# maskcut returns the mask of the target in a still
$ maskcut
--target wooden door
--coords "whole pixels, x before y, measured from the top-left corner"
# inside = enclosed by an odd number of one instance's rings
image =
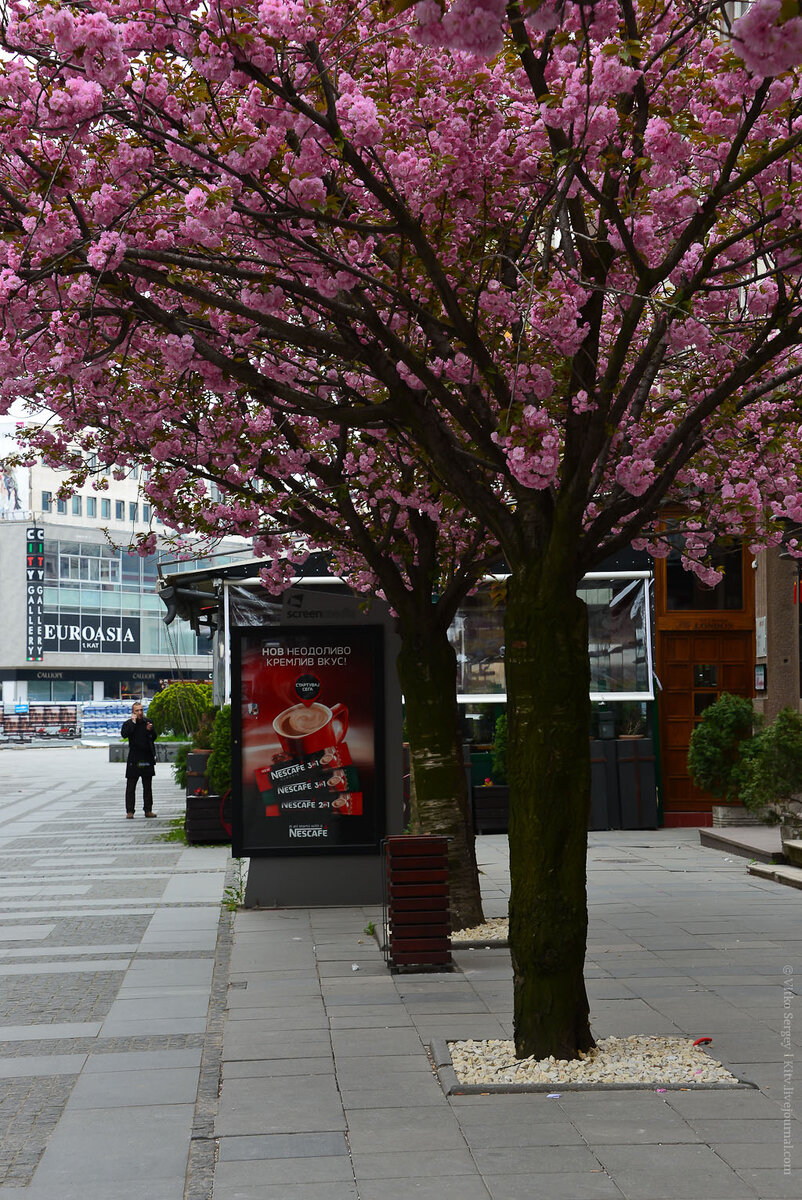
[[[709,812],[716,801],[693,785],[687,771],[687,753],[691,734],[707,706],[723,692],[749,697],[753,696],[753,635],[751,630],[702,631],[694,630],[663,630],[660,635],[658,674],[663,688],[660,698],[663,799],[664,813],[681,812]]]

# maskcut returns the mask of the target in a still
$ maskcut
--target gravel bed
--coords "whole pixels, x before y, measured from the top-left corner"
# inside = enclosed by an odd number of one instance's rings
[[[643,1035],[624,1038],[610,1037],[602,1040],[586,1055],[577,1060],[533,1059],[516,1060],[513,1041],[493,1040],[448,1041],[453,1068],[460,1083],[468,1085],[517,1084],[626,1084],[681,1085],[715,1084],[736,1085],[740,1082],[724,1067],[688,1039]]]
[[[491,919],[479,925],[452,932],[451,937],[452,944],[457,945],[463,942],[491,942],[495,941],[504,942],[508,941],[508,917],[500,917]]]

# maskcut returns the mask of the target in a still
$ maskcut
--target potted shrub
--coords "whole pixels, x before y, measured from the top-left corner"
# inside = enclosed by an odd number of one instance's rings
[[[784,844],[802,839],[802,714],[790,708],[784,708],[768,726],[754,730],[760,724],[748,699],[723,694],[706,712],[691,738],[688,757],[689,773],[696,784],[728,803],[739,801],[762,822],[781,823]]]
[[[148,705],[148,719],[153,722],[157,736],[172,735],[189,739],[198,726],[203,714],[212,709],[211,684],[188,681],[175,681],[155,695]]]
[[[486,777],[483,783],[472,787],[473,818],[475,833],[501,833],[507,831],[509,819],[509,787],[507,783],[507,714],[503,713],[496,718],[494,737],[491,752],[491,763],[492,777]]]
[[[760,812],[769,822],[780,822],[784,850],[795,861],[799,860],[797,847],[788,845],[802,840],[802,714],[790,708],[784,708],[772,723],[756,735],[743,749],[736,773],[739,797],[749,809]]]
[[[753,739],[755,726],[755,716],[750,699],[725,693],[704,711],[701,721],[691,735],[687,760],[689,775],[696,786],[727,803],[738,802],[739,769],[743,747]]]
[[[189,843],[220,843],[230,840],[230,823],[224,819],[223,810],[231,782],[231,706],[225,706],[215,713],[209,712],[204,714],[193,737],[193,750],[188,754],[186,835]],[[192,766],[202,764],[202,776],[193,772]]]

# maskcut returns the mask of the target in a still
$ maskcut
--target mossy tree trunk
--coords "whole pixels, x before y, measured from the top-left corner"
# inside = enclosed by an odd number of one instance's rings
[[[449,880],[452,927],[456,929],[470,927],[483,921],[483,915],[470,801],[464,765],[456,691],[456,656],[441,622],[435,619],[432,609],[432,621],[401,621],[402,646],[398,660],[398,672],[405,703],[405,713],[413,781],[412,792],[411,833],[442,834],[449,838]]]
[[[510,829],[510,940],[514,977],[514,1025],[517,1056],[576,1058],[594,1044],[589,1025],[589,1007],[584,981],[587,922],[586,871],[587,831],[590,803],[590,730],[589,669],[586,605],[577,597],[575,574],[568,568],[561,572],[541,563],[515,568],[508,584],[505,624],[505,663],[508,698],[508,774],[511,790]]]

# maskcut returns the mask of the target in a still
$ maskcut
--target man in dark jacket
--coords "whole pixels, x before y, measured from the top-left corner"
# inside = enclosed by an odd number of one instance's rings
[[[153,810],[152,779],[155,771],[155,734],[152,722],[146,720],[142,703],[136,702],[132,705],[132,716],[123,723],[120,734],[128,740],[129,746],[126,770],[126,785],[125,802],[127,819],[133,819],[135,806],[136,781],[141,777],[143,788],[143,804],[145,817],[155,818]]]

